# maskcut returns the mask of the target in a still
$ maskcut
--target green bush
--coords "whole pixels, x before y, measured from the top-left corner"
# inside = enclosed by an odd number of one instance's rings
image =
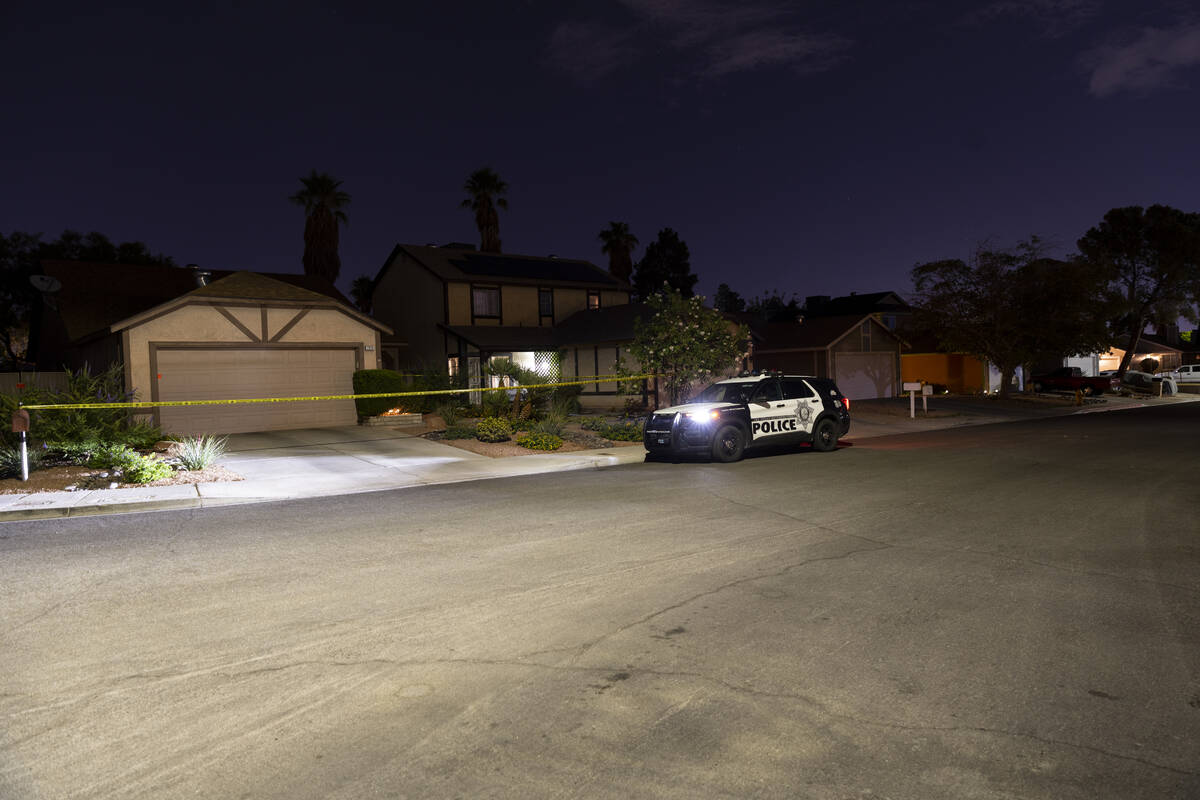
[[[0,444],[0,479],[18,477],[22,475],[22,468],[19,448]],[[27,458],[28,468],[31,473],[42,465],[43,458],[43,451],[38,448],[27,447]]]
[[[599,431],[608,426],[607,422],[603,417],[593,416],[589,416],[581,418],[580,424],[583,429],[593,431]]]
[[[443,401],[434,406],[434,412],[443,419],[448,428],[455,427],[459,420],[461,415],[456,402]]]
[[[123,473],[136,465],[142,457],[135,451],[124,445],[112,443],[103,443],[98,445],[89,458],[87,466],[98,469],[120,469]]]
[[[642,441],[643,437],[643,430],[642,423],[638,422],[630,422],[607,425],[599,432],[604,438],[615,441],[628,441],[635,442]]]
[[[561,437],[566,424],[566,416],[550,412],[543,419],[537,422],[532,426],[532,430],[537,433],[546,434]]]
[[[475,436],[479,441],[488,442],[500,442],[510,440],[512,433],[512,428],[507,420],[499,417],[488,417],[480,420],[476,427]]]
[[[495,417],[507,415],[512,407],[512,401],[508,396],[507,392],[501,390],[496,389],[483,392],[481,396],[481,408],[485,417]]]
[[[94,440],[78,442],[49,442],[45,444],[45,452],[48,460],[57,463],[71,465],[85,465],[90,462],[95,452],[101,447],[100,443]]]
[[[172,467],[155,456],[145,456],[135,455],[134,459],[126,466],[122,467],[122,477],[125,482],[143,484],[167,478],[173,474]]]
[[[464,439],[470,439],[475,438],[476,433],[474,428],[463,426],[456,426],[454,427],[448,427],[444,433],[442,438],[455,440]]]
[[[562,438],[556,435],[537,432],[539,433],[532,433],[517,439],[517,444],[525,448],[533,450],[548,451],[557,450],[562,446],[563,442]]]
[[[134,420],[123,430],[117,432],[115,439],[120,442],[138,450],[146,450],[151,448],[165,437],[161,428],[143,420]]]
[[[401,374],[392,370],[375,369],[354,371],[352,382],[354,394],[372,394],[388,392],[402,393],[412,391],[412,387]],[[415,398],[386,397],[382,398],[359,398],[355,400],[357,413],[361,417],[376,416],[395,407],[402,406],[407,401]]]
[[[184,468],[188,470],[202,470],[210,466],[225,453],[228,442],[227,438],[201,435],[183,439],[178,442],[177,457]]]

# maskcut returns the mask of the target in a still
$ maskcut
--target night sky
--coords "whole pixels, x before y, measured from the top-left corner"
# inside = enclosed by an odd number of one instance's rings
[[[1191,2],[1112,0],[999,0],[995,2],[627,0],[623,2],[378,2],[166,3],[103,11],[104,3],[6,3],[0,13],[0,78],[3,88],[0,165],[0,232],[94,230],[211,268],[301,273],[303,210],[286,200],[312,168],[338,176],[353,198],[341,242],[343,290],[358,275],[374,275],[395,243],[479,242],[461,187],[471,170],[490,165],[509,183],[509,210],[500,214],[505,252],[583,258],[607,266],[596,235],[611,220],[626,221],[641,241],[636,260],[661,227],[674,227],[688,244],[702,295],[725,281],[747,298],[772,290],[803,295],[910,289],[909,271],[916,262],[964,256],[983,239],[1003,247],[1036,233],[1066,252],[1112,206],[1160,203],[1200,211],[1200,8]]]

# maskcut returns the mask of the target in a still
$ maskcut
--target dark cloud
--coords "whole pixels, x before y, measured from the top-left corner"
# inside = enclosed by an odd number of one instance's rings
[[[1123,43],[1102,45],[1085,54],[1082,60],[1085,67],[1090,72],[1089,91],[1093,96],[1104,97],[1123,91],[1150,91],[1174,86],[1180,83],[1182,73],[1188,68],[1200,65],[1200,23],[1189,23],[1170,28],[1143,28],[1140,32]]]

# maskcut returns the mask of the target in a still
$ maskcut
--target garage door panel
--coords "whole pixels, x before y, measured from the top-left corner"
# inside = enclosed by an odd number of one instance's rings
[[[236,348],[160,350],[157,355],[159,400],[233,399],[350,394],[355,363],[355,349]],[[161,408],[160,417],[163,430],[173,434],[232,433],[356,424],[357,416],[353,400],[176,407]]]
[[[836,353],[835,362],[835,380],[843,394],[852,400],[895,396],[897,391],[894,354],[890,352]]]

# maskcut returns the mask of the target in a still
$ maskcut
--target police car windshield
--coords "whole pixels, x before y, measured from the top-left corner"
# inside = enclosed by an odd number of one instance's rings
[[[738,383],[715,383],[706,388],[694,398],[693,402],[703,403],[707,402],[711,403],[719,402],[739,404],[746,402],[745,385]]]

